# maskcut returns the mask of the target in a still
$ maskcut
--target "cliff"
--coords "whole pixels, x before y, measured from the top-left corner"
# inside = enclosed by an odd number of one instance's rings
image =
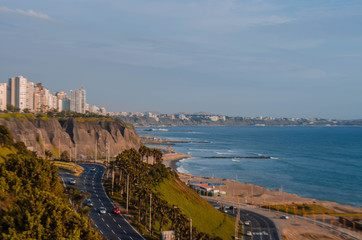
[[[111,158],[124,150],[132,147],[138,149],[140,145],[140,140],[133,127],[127,127],[124,122],[111,120],[104,121],[96,120],[90,120],[79,118],[75,119],[71,118],[64,120],[58,120],[57,118],[43,119],[12,118],[8,119],[0,119],[0,123],[8,127],[12,134],[15,141],[23,141],[29,150],[37,152],[39,155],[44,156],[44,151],[47,150],[51,151],[55,157],[59,156],[61,152],[68,151],[72,157],[81,155],[85,158],[90,159],[94,159],[97,145],[97,154],[98,158],[105,157],[106,151],[106,144],[108,144]]]

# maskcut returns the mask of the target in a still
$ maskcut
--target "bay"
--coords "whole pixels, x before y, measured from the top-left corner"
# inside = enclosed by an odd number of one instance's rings
[[[189,143],[179,143],[171,147],[176,151],[194,156],[191,158],[182,160],[177,163],[178,171],[200,176],[233,179],[243,182],[247,182],[262,186],[272,190],[283,187],[283,191],[296,194],[300,196],[341,203],[362,208],[362,128],[346,127],[236,127],[232,126],[222,127],[194,127],[171,127],[166,131],[155,131],[149,132],[139,131],[140,135],[151,134],[159,138],[178,140],[193,141]],[[239,157],[262,157],[265,156],[271,158],[236,158]]]

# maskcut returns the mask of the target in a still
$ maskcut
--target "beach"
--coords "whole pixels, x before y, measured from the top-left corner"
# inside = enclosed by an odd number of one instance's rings
[[[283,192],[281,188],[279,191],[271,190],[249,183],[244,183],[233,180],[227,179],[194,176],[189,174],[178,172],[179,177],[184,183],[188,184],[192,182],[205,182],[220,183],[224,185],[215,186],[214,189],[226,192],[227,196],[218,198],[218,199],[245,204],[246,208],[266,216],[273,220],[277,227],[282,237],[290,239],[301,240],[305,239],[309,240],[324,239],[350,239],[347,237],[340,236],[328,229],[315,224],[310,221],[292,217],[288,220],[280,219],[285,213],[280,212],[268,211],[259,208],[262,206],[291,205],[302,204],[322,206],[333,211],[337,214],[350,214],[352,213],[362,215],[362,208],[350,206],[328,201],[321,201],[316,199],[300,197],[299,195]],[[192,157],[188,155],[177,153],[168,153],[164,155],[163,164],[177,171],[177,162],[182,159]],[[310,219],[314,218],[330,224],[333,220],[336,224],[336,228],[340,224],[335,216],[327,215],[319,215],[309,214],[303,217]]]

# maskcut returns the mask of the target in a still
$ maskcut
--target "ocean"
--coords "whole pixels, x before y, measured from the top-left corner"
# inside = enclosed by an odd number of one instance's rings
[[[180,160],[177,164],[178,171],[200,176],[233,179],[242,182],[252,183],[273,190],[282,187],[285,192],[296,194],[300,196],[335,202],[353,206],[362,207],[362,128],[346,127],[248,127],[227,126],[223,127],[169,127],[167,131],[139,131],[146,128],[137,128],[139,135],[151,135],[164,139],[193,141],[189,143],[178,143],[172,147],[175,151],[193,156],[192,158]],[[271,158],[236,158],[239,157],[261,157],[264,156]]]

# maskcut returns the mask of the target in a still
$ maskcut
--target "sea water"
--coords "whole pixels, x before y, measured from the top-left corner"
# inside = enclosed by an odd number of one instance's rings
[[[274,190],[282,187],[285,192],[296,194],[300,196],[335,202],[355,206],[362,207],[362,128],[346,127],[228,127],[174,127],[166,128],[170,131],[156,131],[148,132],[138,129],[140,135],[152,135],[160,138],[190,141],[186,143],[178,143],[172,147],[175,151],[193,156],[192,158],[184,159],[176,163],[179,171],[199,176],[234,179],[238,181],[252,183]],[[270,158],[238,158],[241,157],[263,157],[263,155]]]

